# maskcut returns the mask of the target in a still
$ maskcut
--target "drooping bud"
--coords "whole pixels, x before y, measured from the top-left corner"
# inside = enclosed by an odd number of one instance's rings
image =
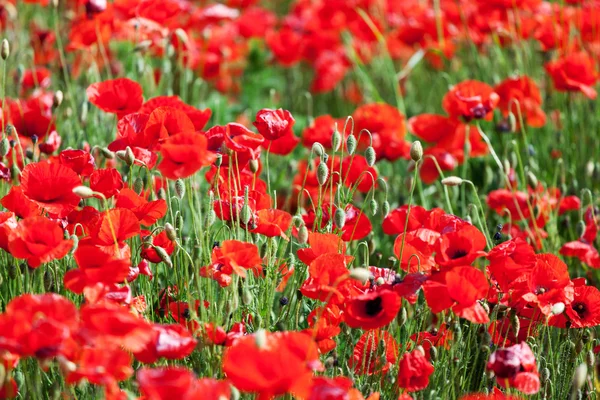
[[[390,211],[390,205],[388,201],[386,199],[382,204],[382,213],[384,217],[387,217]]]
[[[258,172],[259,168],[259,164],[258,160],[255,159],[251,159],[248,164],[249,170],[254,174],[256,174]]]
[[[538,180],[536,176],[530,171],[528,171],[527,174],[527,180],[529,185],[533,188],[537,188],[538,184]]]
[[[419,140],[415,140],[412,144],[410,148],[410,156],[411,158],[415,163],[421,160],[423,156],[423,148],[421,143]]]
[[[318,156],[321,157],[325,154],[325,152],[324,148],[319,142],[315,142],[312,146],[312,152]]]
[[[175,191],[179,199],[181,200],[184,198],[185,194],[185,184],[183,180],[181,179],[177,179],[175,183]]]
[[[371,275],[368,269],[358,267],[360,268],[352,268],[350,271],[350,278],[358,281],[364,284],[368,281]]]
[[[115,155],[115,153],[111,151],[107,148],[100,148],[100,150],[103,156],[108,159],[114,159]]]
[[[3,60],[5,60],[9,57],[10,53],[10,47],[9,43],[7,39],[3,39],[1,45],[0,56],[1,56]]]
[[[173,268],[173,264],[171,259],[165,249],[159,246],[155,246],[153,245],[152,247],[160,258],[168,267]]]
[[[298,242],[301,244],[306,244],[308,240],[309,233],[307,227],[304,225],[303,225],[299,228],[298,233]]]
[[[451,176],[449,177],[443,178],[441,182],[443,185],[452,187],[453,186],[460,186],[465,181],[461,178],[456,176]]]
[[[175,241],[177,238],[177,234],[175,229],[169,222],[165,223],[164,230],[168,239],[171,241]]]
[[[327,181],[329,174],[329,170],[327,166],[324,162],[320,162],[317,168],[317,179],[320,186],[324,186]]]
[[[348,154],[352,155],[355,151],[357,146],[357,142],[356,137],[352,134],[350,135],[349,135],[346,142],[348,153]]]
[[[78,196],[82,198],[88,198],[93,196],[94,195],[94,191],[93,190],[86,186],[81,185],[74,188],[73,188],[72,192]]]
[[[133,185],[133,189],[137,194],[141,194],[144,188],[144,184],[143,180],[139,177],[137,177],[134,181]]]
[[[334,214],[334,222],[336,226],[338,229],[342,229],[344,227],[346,220],[346,215],[343,209],[339,208],[337,208]]]
[[[342,135],[337,129],[333,132],[331,140],[332,144],[332,149],[333,147],[334,152],[337,152],[339,149],[341,145],[342,141]]]
[[[368,166],[372,167],[375,164],[376,160],[376,154],[374,149],[372,146],[368,146],[365,152],[365,156]]]
[[[373,216],[374,216],[377,214],[378,208],[378,203],[375,199],[371,199],[370,202],[370,209]]]
[[[242,303],[247,306],[251,305],[253,301],[253,297],[249,289],[248,288],[244,288],[242,292]]]
[[[0,142],[0,157],[5,157],[8,153],[10,150],[10,143],[8,139],[7,138],[3,138]]]

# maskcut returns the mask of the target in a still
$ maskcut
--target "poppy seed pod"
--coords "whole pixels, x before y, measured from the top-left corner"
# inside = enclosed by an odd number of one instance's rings
[[[423,148],[421,143],[419,140],[415,140],[412,144],[410,148],[410,156],[411,158],[415,163],[421,160],[423,156]]]
[[[456,176],[451,176],[449,177],[443,178],[441,182],[443,185],[452,187],[453,186],[460,186],[465,181],[461,178]]]
[[[365,152],[365,158],[369,167],[371,167],[375,164],[376,160],[376,154],[374,149],[372,146],[368,146]]]
[[[344,211],[340,208],[337,208],[334,214],[334,222],[337,228],[341,229],[344,227],[346,220],[346,215]]]
[[[73,193],[82,198],[88,198],[93,196],[94,195],[94,191],[88,187],[81,185],[83,186],[78,186],[72,189]]]
[[[327,166],[324,162],[320,162],[317,168],[317,179],[320,186],[323,186],[326,182],[328,178],[329,174],[329,171]]]
[[[5,60],[9,57],[10,53],[10,47],[9,43],[7,39],[3,39],[2,42],[1,47],[0,54],[3,60]]]
[[[352,155],[355,151],[357,146],[357,141],[355,136],[351,134],[352,135],[349,135],[346,142],[348,153],[348,154]]]
[[[177,195],[180,200],[184,198],[185,194],[185,185],[184,181],[180,178],[176,180],[175,185],[175,191]]]
[[[1,157],[5,157],[8,153],[10,150],[10,143],[8,139],[4,138],[0,141],[0,155]]]
[[[350,270],[350,278],[358,281],[364,284],[368,281],[371,275],[368,269],[359,267],[360,268],[354,268]]]
[[[164,229],[168,239],[172,241],[175,241],[177,238],[177,234],[175,229],[169,222],[165,223]]]

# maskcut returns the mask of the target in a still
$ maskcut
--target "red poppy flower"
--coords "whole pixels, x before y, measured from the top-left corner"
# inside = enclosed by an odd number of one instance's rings
[[[285,332],[267,333],[263,331],[252,335],[241,338],[225,351],[222,364],[224,373],[234,386],[243,392],[258,393],[261,398],[268,398],[289,393],[302,397],[307,396],[314,369],[320,368],[319,355],[316,344],[309,336],[299,332]]]
[[[540,384],[535,357],[530,347],[525,341],[516,345],[507,348],[499,349],[490,355],[487,366],[487,369],[492,371],[496,375],[498,384],[503,387],[511,387],[529,395],[537,393],[540,388]]]
[[[103,194],[107,200],[112,197],[120,191],[124,186],[124,185],[120,172],[114,168],[108,168],[104,169],[99,169],[94,171],[90,176],[90,188],[94,191]]]
[[[157,96],[145,102],[139,112],[143,114],[151,114],[156,109],[160,107],[171,107],[183,111],[192,122],[194,126],[194,131],[201,131],[209,120],[211,116],[212,112],[210,109],[200,110],[183,102],[178,96]]]
[[[441,235],[437,243],[437,251],[435,260],[441,267],[449,267],[459,265],[469,265],[477,258],[487,254],[483,251],[486,245],[486,238],[474,225],[466,224],[457,230]]]
[[[158,166],[158,170],[162,173],[165,178],[172,179],[185,178],[191,176],[203,167],[211,164],[216,158],[215,154],[209,151],[207,147],[207,140],[205,136],[201,134],[193,132],[183,132],[164,140],[160,147],[160,152],[163,158]]]
[[[201,276],[213,278],[222,286],[228,286],[231,282],[231,275],[235,273],[240,276],[246,277],[246,270],[251,270],[255,275],[259,275],[262,270],[262,260],[260,257],[258,249],[255,244],[234,240],[227,240],[222,242],[221,246],[213,249],[211,265],[202,267],[199,272]]]
[[[347,257],[341,254],[333,253],[327,253],[319,256],[312,261],[309,266],[309,277],[303,284],[300,290],[302,294],[306,297],[339,304],[344,301],[344,296],[343,292],[347,292],[349,273],[347,266]]]
[[[70,168],[74,171],[81,176],[88,176],[94,171],[95,165],[94,158],[89,152],[82,150],[68,149],[62,151],[59,155],[59,160],[60,164],[64,165]]]
[[[292,130],[289,130],[286,134],[278,139],[270,141],[265,141],[264,147],[268,149],[270,153],[280,155],[287,155],[291,153],[296,147],[301,140],[294,134]]]
[[[432,347],[442,347],[446,349],[450,349],[452,340],[454,336],[452,331],[448,329],[447,323],[443,323],[437,328],[433,328],[430,330],[417,333],[410,336],[410,340],[414,341],[415,346],[422,346],[425,352],[426,357],[429,359],[429,352]]]
[[[332,322],[326,317],[317,318],[311,318],[313,311],[309,317],[308,321],[310,327],[302,331],[311,337],[316,343],[321,354],[326,354],[335,348],[337,344],[333,338],[341,332],[341,328],[336,324]]]
[[[376,182],[378,175],[377,170],[373,167],[370,168],[365,157],[361,155],[352,155],[354,156],[345,157],[341,164],[341,174],[344,178],[343,179],[344,185],[350,188],[356,187],[361,193],[367,193],[376,187]],[[334,170],[338,169],[334,166]]]
[[[281,109],[274,110],[272,109],[263,109],[257,112],[255,120],[253,124],[261,135],[267,140],[276,140],[288,134],[294,126],[295,120],[289,111]]]
[[[0,248],[8,252],[8,239],[11,232],[17,228],[18,224],[14,213],[10,212],[0,212]]]
[[[385,159],[393,161],[401,157],[407,157],[410,145],[404,141],[406,131],[404,115],[394,107],[386,104],[377,103],[379,104],[369,104],[359,107],[353,114],[355,132],[361,132],[364,128],[371,133],[372,144],[378,159]],[[363,148],[369,145],[369,135],[364,132],[356,137]]]
[[[313,67],[315,71],[314,78],[311,84],[311,92],[316,93],[323,93],[328,92],[336,88],[343,79],[351,66],[352,65],[343,51],[325,51],[320,53],[314,61]]]
[[[25,259],[31,268],[36,268],[45,263],[62,258],[70,251],[73,246],[73,241],[69,239],[65,241],[63,230],[54,222],[44,217],[32,217],[20,221],[15,229],[11,231],[8,237],[8,247],[12,256],[19,259]]]
[[[59,164],[51,164],[44,162],[30,163],[24,168],[21,174],[21,186],[23,193],[26,197],[51,214],[61,217],[65,217],[70,212],[79,204],[80,198],[72,192],[74,188],[81,185],[81,181],[77,174],[71,169]]]
[[[354,349],[352,358],[349,365],[354,368],[356,374],[362,375],[383,374],[387,372],[391,366],[396,364],[398,356],[398,346],[392,335],[385,331],[373,330],[364,333],[360,338]]]
[[[275,30],[269,30],[265,37],[266,42],[269,48],[279,63],[285,66],[290,66],[295,64],[301,60],[302,56],[302,35],[290,27],[283,27],[277,31]]]
[[[492,117],[492,112],[499,103],[499,97],[492,87],[482,82],[474,80],[466,80],[455,85],[444,97],[442,103],[443,108],[451,117],[462,118],[467,122],[473,119],[488,119]]]
[[[101,246],[113,246],[116,244],[120,246],[128,239],[138,235],[140,231],[138,219],[132,211],[122,208],[116,208],[105,211],[101,216],[97,224],[91,228],[90,236],[94,244]]]
[[[287,240],[286,234],[291,224],[292,220],[292,216],[288,213],[284,211],[276,209],[263,209],[256,212],[257,219],[256,221],[257,227],[251,231],[254,233],[258,233],[268,237],[275,237],[280,236]]]
[[[150,400],[165,400],[173,398],[184,400],[191,400],[191,395],[196,379],[195,375],[189,370],[183,367],[164,367],[152,369],[145,367],[139,370],[136,375],[141,394]]]
[[[120,78],[113,80],[108,80],[90,85],[86,91],[87,97],[90,102],[105,112],[116,114],[119,119],[128,114],[136,112],[141,108],[143,102],[142,89],[138,83],[127,78]]]
[[[521,115],[525,123],[532,127],[543,127],[546,122],[546,116],[542,108],[542,98],[539,89],[534,80],[526,76],[512,78],[508,78],[495,87],[494,91],[498,94],[500,98],[498,106],[506,118],[510,111],[514,114],[519,124],[519,115]]]
[[[411,392],[422,390],[428,386],[430,376],[434,371],[433,365],[427,360],[422,351],[417,349],[405,354],[400,361],[399,366],[397,385],[401,388]]]
[[[197,342],[186,328],[179,324],[171,325],[153,325],[154,339],[148,342],[146,347],[134,354],[137,359],[144,363],[153,363],[163,357],[167,359],[181,359],[191,354],[195,349]]]
[[[500,244],[495,247],[490,252],[487,257],[490,262],[488,269],[491,276],[497,283],[502,291],[508,292],[513,284],[531,272],[536,263],[536,257],[534,249],[524,240],[520,238],[515,238]]]
[[[598,75],[593,58],[584,52],[571,53],[545,65],[546,70],[551,77],[555,87],[559,91],[579,91],[591,99],[595,99],[597,95],[596,91],[593,87],[598,79]]]
[[[125,380],[132,376],[134,371],[131,365],[131,356],[125,351],[118,347],[108,348],[102,346],[96,347],[85,346],[77,353],[77,357],[73,360],[76,366],[75,371],[69,372],[65,379],[67,383],[71,384],[79,382],[84,379],[96,385],[108,385],[112,382],[121,381]]]
[[[345,323],[353,328],[374,329],[385,326],[394,320],[402,305],[400,296],[392,291],[384,290],[375,291],[351,298],[346,300],[344,318]]]
[[[592,286],[577,286],[574,290],[574,298],[570,306],[566,306],[566,313],[571,323],[571,328],[579,328],[592,327],[600,325],[600,290]]]
[[[353,384],[349,378],[339,376],[334,378],[322,377],[315,377],[312,382],[310,390],[310,394],[307,398],[307,400],[321,400],[325,399],[332,400],[364,400],[364,398],[358,390],[352,388]],[[374,393],[366,400],[379,400],[379,393]]]
[[[346,251],[346,245],[342,239],[337,235],[328,233],[309,232],[308,242],[309,248],[298,249],[298,257],[305,264],[310,265],[315,259],[321,255],[329,253],[339,253],[344,254]]]
[[[302,133],[302,145],[310,150],[314,144],[318,142],[326,148],[324,149],[332,149],[332,136],[337,125],[338,130],[340,133],[343,129],[345,121],[342,119],[335,119],[329,115],[322,115],[315,118],[310,126],[306,127]],[[342,138],[343,142],[346,138]]]
[[[174,252],[175,248],[175,243],[168,238],[166,231],[162,231],[152,239],[152,245],[155,246],[160,247],[170,256]],[[150,262],[155,263],[159,263],[163,261],[156,251],[152,246],[143,246],[141,252],[141,257]]]
[[[148,226],[152,225],[162,218],[163,218],[167,211],[167,202],[163,199],[159,199],[152,201],[148,201],[143,197],[139,195],[129,188],[125,188],[120,191],[116,197],[116,207],[128,209],[134,213],[141,225]]]

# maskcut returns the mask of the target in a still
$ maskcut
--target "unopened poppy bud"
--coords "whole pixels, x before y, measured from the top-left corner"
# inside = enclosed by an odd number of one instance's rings
[[[393,269],[396,264],[397,260],[395,257],[391,256],[390,256],[387,261],[387,264],[388,268]]]
[[[254,337],[256,346],[260,349],[264,348],[266,345],[267,338],[266,333],[264,329],[259,329],[254,333]]]
[[[511,167],[510,162],[506,159],[504,159],[503,164],[504,174],[506,175],[510,175]]]
[[[387,200],[382,203],[382,213],[384,217],[387,217],[390,211],[390,205],[388,201]]]
[[[410,148],[410,156],[411,158],[415,163],[421,160],[423,156],[423,148],[421,143],[419,140],[415,140],[412,144]]]
[[[252,209],[246,204],[244,205],[243,205],[241,210],[240,213],[240,219],[243,224],[246,225],[249,223],[252,218]]]
[[[378,286],[382,286],[381,285],[385,284],[385,279],[382,277],[378,277],[375,281],[375,282]]]
[[[315,142],[312,146],[312,152],[318,156],[321,157],[325,154],[325,152],[324,148],[319,142]]]
[[[185,184],[183,180],[181,179],[177,179],[175,183],[175,191],[177,195],[180,200],[184,198],[185,194]]]
[[[216,215],[215,211],[211,209],[207,214],[206,219],[206,223],[207,227],[209,227],[213,225],[216,220]]]
[[[375,199],[371,199],[370,202],[370,207],[372,215],[374,216],[377,214],[378,208],[378,204],[376,200]]]
[[[358,281],[364,284],[368,281],[371,275],[368,269],[359,267],[360,268],[352,268],[350,271],[350,278]]]
[[[134,180],[133,187],[133,189],[138,195],[139,193],[140,195],[144,188],[144,183],[142,179],[138,177]]]
[[[3,39],[1,45],[1,47],[0,54],[3,60],[5,60],[9,57],[10,53],[10,47],[9,43],[7,39]]]
[[[559,302],[552,305],[551,311],[553,315],[557,315],[562,314],[565,310],[565,304],[561,302]]]
[[[542,381],[543,382],[544,382],[550,379],[550,370],[547,368],[543,368],[540,372],[540,377]]]
[[[320,186],[326,185],[325,184],[329,175],[329,171],[327,166],[324,162],[320,162],[317,168],[317,179]]]
[[[53,107],[55,108],[59,107],[62,103],[64,98],[64,95],[62,91],[61,90],[57,90],[54,94],[53,99]]]
[[[135,156],[132,149],[128,146],[127,147],[125,150],[125,153],[123,159],[128,166],[132,166],[134,164],[135,160]]]
[[[230,386],[230,391],[231,395],[230,400],[239,400],[241,396],[241,395],[238,389],[231,385]],[[220,398],[219,400],[221,400]]]
[[[11,124],[7,124],[5,127],[5,131],[6,135],[10,136],[14,133],[15,129],[14,125]],[[13,143],[12,145],[11,143],[11,147],[14,147]],[[15,143],[16,145],[16,142]]]
[[[0,157],[5,157],[8,153],[10,150],[10,144],[8,139],[4,138],[0,141]]]
[[[461,178],[456,176],[452,176],[442,179],[441,183],[446,186],[460,186],[465,181]]]
[[[248,164],[249,170],[254,174],[256,174],[258,172],[259,168],[259,164],[258,160],[255,159],[251,159]]]
[[[346,216],[345,212],[341,208],[337,208],[334,214],[334,222],[337,228],[341,229],[344,227],[346,220]]]
[[[299,228],[298,233],[298,242],[301,244],[305,244],[307,243],[309,234],[308,231],[307,227],[304,225],[303,225]]]
[[[336,130],[333,132],[331,140],[332,144],[332,147],[334,151],[338,151],[341,145],[342,140],[342,136],[340,132]]]
[[[595,366],[595,355],[593,350],[589,350],[586,355],[586,362],[589,367],[592,368]]]
[[[368,166],[372,167],[375,164],[376,160],[376,153],[373,147],[372,146],[368,146],[365,152],[365,156]]]
[[[514,336],[517,337],[519,333],[520,327],[520,321],[517,314],[513,312],[513,313],[510,314],[510,323],[513,330]]]
[[[349,135],[346,142],[348,153],[348,154],[352,155],[355,151],[357,146],[357,142],[356,137],[352,134],[350,135]]]
[[[153,248],[156,252],[159,257],[168,267],[173,268],[173,264],[171,259],[165,249],[159,246],[152,246]]]
[[[387,193],[388,189],[387,181],[381,177],[379,177],[378,179],[377,177],[376,184],[385,192],[383,193]]]
[[[508,128],[509,128],[511,133],[512,133],[516,132],[517,128],[517,119],[513,112],[509,111],[507,120],[508,124]]]
[[[242,292],[242,303],[247,306],[252,304],[253,300],[253,297],[250,291],[246,288],[244,288]]]
[[[166,199],[167,197],[167,193],[165,189],[161,187],[158,191],[157,196],[160,199]]]
[[[438,352],[436,347],[432,346],[429,350],[429,353],[431,361],[437,361]]]
[[[171,241],[175,241],[177,238],[177,234],[175,229],[169,222],[165,223],[164,230],[168,239]]]
[[[93,196],[94,195],[94,191],[88,187],[86,186],[81,185],[74,188],[72,189],[73,193],[82,198],[88,198]]]
[[[405,308],[402,308],[398,314],[397,317],[397,322],[399,327],[401,327],[407,323],[408,317],[407,312]]]
[[[538,184],[538,180],[536,176],[530,171],[528,171],[527,174],[527,180],[529,185],[533,188],[537,188]]]
[[[100,151],[103,156],[107,159],[114,159],[115,155],[115,153],[111,151],[107,148],[100,148]]]
[[[582,362],[576,369],[573,378],[573,388],[574,390],[578,390],[580,389],[584,386],[587,376],[588,369],[586,364]]]

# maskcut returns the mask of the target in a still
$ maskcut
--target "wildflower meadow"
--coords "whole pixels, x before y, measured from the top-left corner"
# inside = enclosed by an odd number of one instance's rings
[[[217,400],[437,400],[598,399],[600,391],[600,106],[596,103],[600,66],[600,0],[0,0],[0,399]]]

